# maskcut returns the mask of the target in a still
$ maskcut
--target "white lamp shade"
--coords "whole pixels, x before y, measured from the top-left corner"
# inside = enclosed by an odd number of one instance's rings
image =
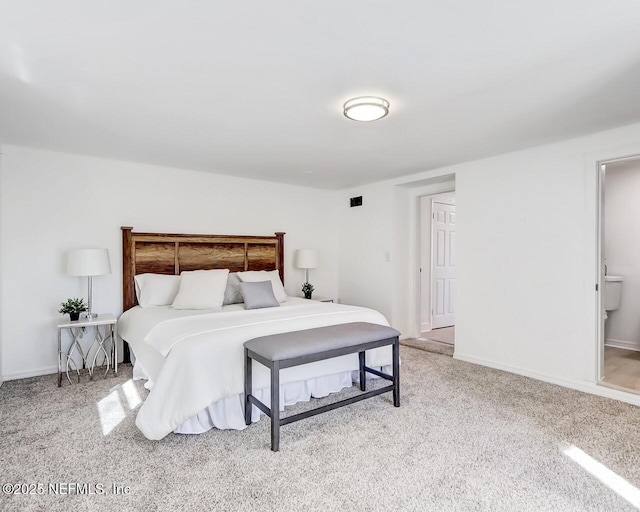
[[[107,249],[79,249],[67,252],[67,274],[71,276],[97,276],[110,274],[111,272],[109,253]]]
[[[311,249],[301,249],[296,251],[294,261],[295,267],[303,269],[308,269],[317,268],[319,260],[318,255],[316,251]]]

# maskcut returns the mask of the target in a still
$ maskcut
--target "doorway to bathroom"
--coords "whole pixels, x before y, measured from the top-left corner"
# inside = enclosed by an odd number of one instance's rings
[[[640,290],[640,200],[640,156],[602,163],[600,169],[600,247],[602,272],[601,317],[601,384],[640,394]]]
[[[453,346],[455,342],[456,266],[456,211],[455,191],[419,197],[420,233],[420,339]]]

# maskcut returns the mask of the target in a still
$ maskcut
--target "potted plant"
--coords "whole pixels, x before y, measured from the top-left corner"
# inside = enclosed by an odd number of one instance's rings
[[[59,312],[63,314],[69,314],[71,321],[78,321],[80,313],[87,311],[87,305],[85,304],[83,299],[77,298],[71,298],[66,300],[68,301],[62,303]]]
[[[314,287],[311,283],[305,282],[302,287],[302,291],[304,294],[305,299],[311,299],[312,297],[312,292],[314,291]]]

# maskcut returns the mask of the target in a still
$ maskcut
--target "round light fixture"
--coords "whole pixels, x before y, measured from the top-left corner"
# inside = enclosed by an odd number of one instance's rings
[[[364,96],[351,99],[344,103],[343,110],[345,117],[355,121],[374,121],[382,118],[388,115],[390,105],[388,101],[380,97]]]

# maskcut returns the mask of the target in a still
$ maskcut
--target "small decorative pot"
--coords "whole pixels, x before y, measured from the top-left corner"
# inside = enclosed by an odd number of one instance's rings
[[[70,319],[71,321],[75,321],[79,320],[80,312],[76,312],[74,313],[69,313]]]
[[[312,292],[310,291],[304,293],[305,299],[311,299],[312,297]]]

